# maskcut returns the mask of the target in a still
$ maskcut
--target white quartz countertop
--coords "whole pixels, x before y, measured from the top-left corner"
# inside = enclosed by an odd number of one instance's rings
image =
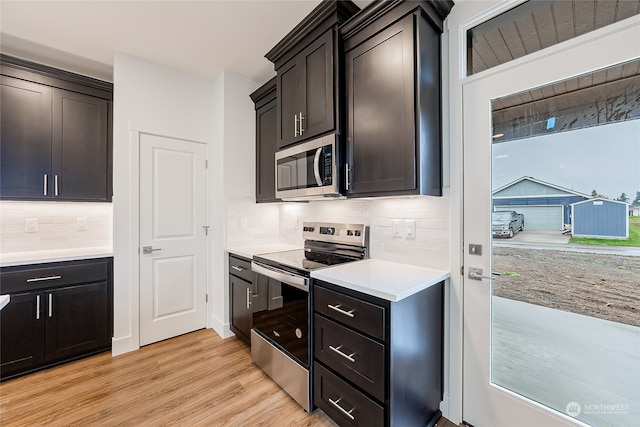
[[[107,257],[113,256],[113,250],[111,246],[106,246],[102,247],[95,247],[49,250],[22,252],[0,253],[0,267],[23,265],[74,260]]]
[[[255,255],[276,252],[301,249],[302,247],[298,245],[294,245],[282,243],[273,243],[271,244],[262,244],[245,246],[229,247],[227,248],[227,252],[231,253],[251,259]]]
[[[10,295],[0,295],[0,310],[6,306],[10,301]]]
[[[446,271],[373,259],[369,259],[361,261],[351,262],[311,272],[311,277],[393,302],[401,300],[450,277],[450,272]]]

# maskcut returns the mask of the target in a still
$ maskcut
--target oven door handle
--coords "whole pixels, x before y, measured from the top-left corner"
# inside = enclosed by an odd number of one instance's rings
[[[251,264],[252,270],[257,273],[282,282],[304,291],[309,292],[309,279],[301,276],[296,275],[287,271],[279,269],[275,267],[259,264],[254,261]]]

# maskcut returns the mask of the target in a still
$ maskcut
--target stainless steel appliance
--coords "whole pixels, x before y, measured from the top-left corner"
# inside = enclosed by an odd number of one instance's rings
[[[310,395],[311,385],[310,360],[312,337],[309,290],[312,284],[311,271],[337,264],[365,259],[368,255],[368,228],[361,224],[347,224],[304,222],[303,227],[304,249],[255,255],[252,262],[252,270],[256,273],[257,297],[253,299],[253,328],[251,332],[251,349],[253,361],[269,375],[307,411],[311,408]]]
[[[330,134],[277,152],[275,156],[276,184],[276,197],[283,200],[305,200],[327,198],[338,198],[343,197],[339,190],[338,168],[339,156],[336,150],[337,134]]]

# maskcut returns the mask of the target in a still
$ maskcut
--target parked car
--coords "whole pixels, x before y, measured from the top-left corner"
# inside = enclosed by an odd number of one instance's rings
[[[512,238],[516,232],[523,230],[525,225],[524,214],[517,213],[516,211],[498,211],[492,213],[492,235],[495,237],[505,237]]]

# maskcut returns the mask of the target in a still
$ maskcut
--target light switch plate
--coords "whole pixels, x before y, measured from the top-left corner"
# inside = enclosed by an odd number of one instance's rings
[[[240,229],[244,230],[248,229],[248,219],[245,217],[241,217],[240,220]]]
[[[25,232],[30,233],[34,232],[38,232],[38,219],[36,218],[26,218],[25,221]]]
[[[395,237],[402,237],[402,221],[400,220],[392,220],[392,236]]]
[[[415,239],[416,235],[416,221],[414,220],[405,220],[404,223],[405,234],[407,239]]]
[[[88,225],[87,218],[84,218],[80,217],[78,218],[77,219],[77,230],[80,231],[85,231],[88,229]]]

